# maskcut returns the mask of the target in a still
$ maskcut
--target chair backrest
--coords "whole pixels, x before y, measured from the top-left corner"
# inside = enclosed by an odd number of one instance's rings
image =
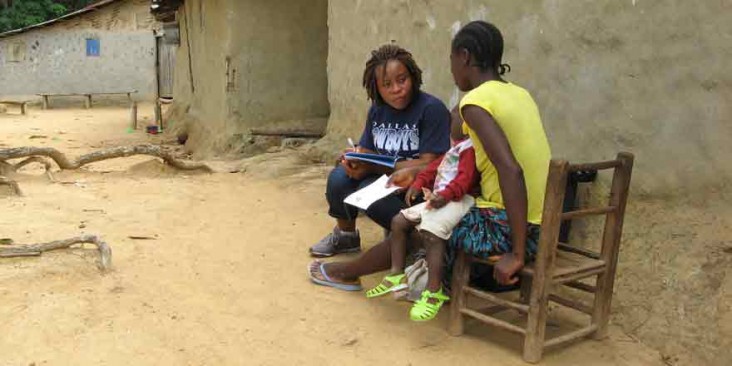
[[[571,164],[563,160],[551,160],[550,165],[545,197],[539,245],[536,261],[536,270],[543,278],[545,269],[551,268],[554,262],[557,248],[561,250],[577,253],[593,259],[601,259],[611,267],[611,272],[614,273],[618,253],[634,158],[632,154],[623,152],[618,154],[615,160],[584,164]],[[563,203],[568,176],[571,172],[582,171],[598,171],[614,169],[608,204],[604,206],[576,210],[562,213]],[[559,243],[559,234],[562,221],[593,215],[606,215],[605,224],[602,239],[601,252],[597,253],[583,248],[568,245],[564,243]]]

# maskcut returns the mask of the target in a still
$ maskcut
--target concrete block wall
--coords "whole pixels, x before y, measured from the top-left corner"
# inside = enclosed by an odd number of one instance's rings
[[[45,27],[32,30],[0,39],[0,95],[8,96],[31,95],[42,93],[72,93],[113,92],[131,90],[138,90],[137,99],[153,99],[155,91],[155,40],[153,29],[156,25],[150,14],[139,10],[147,11],[148,1],[129,0],[115,3],[86,14]],[[86,55],[86,38],[98,39],[100,43],[100,53],[98,57]],[[9,52],[11,47],[20,47],[20,59],[15,59]]]
[[[3,65],[0,72],[0,95],[31,95],[41,93],[81,93],[138,90],[140,97],[149,98],[154,96],[155,80],[155,39],[151,31],[130,31],[122,33],[110,31],[82,30],[73,30],[57,32],[52,29],[44,29],[16,36],[11,39],[0,40],[0,48],[11,42],[21,42],[26,45],[25,60],[21,62],[9,62],[7,53],[0,54],[0,63]],[[100,57],[91,57],[86,55],[86,38],[98,39],[100,43]]]

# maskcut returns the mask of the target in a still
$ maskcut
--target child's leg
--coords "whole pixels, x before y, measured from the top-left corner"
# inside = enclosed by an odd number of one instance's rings
[[[382,296],[391,292],[400,290],[406,287],[404,269],[405,271],[407,246],[409,237],[418,223],[412,220],[421,216],[420,208],[414,206],[399,213],[392,218],[391,227],[391,235],[389,239],[390,244],[391,264],[390,274],[385,277],[380,284],[366,292],[366,296],[370,298]]]
[[[419,231],[422,235],[423,241],[427,251],[426,258],[428,269],[428,280],[426,290],[432,292],[436,292],[440,290],[444,264],[444,255],[447,241],[427,231]]]
[[[391,225],[391,259],[392,265],[390,274],[399,274],[404,273],[406,263],[407,241],[411,231],[413,230],[417,223],[409,221],[402,213],[398,213],[393,219]]]
[[[469,212],[474,203],[474,198],[470,196],[466,196],[459,201],[448,202],[444,207],[425,211],[422,215],[422,220],[418,228],[427,249],[427,258],[429,273],[427,289],[432,292],[438,291],[441,287],[441,283],[443,275],[444,258],[447,242],[451,235],[454,228],[460,221],[465,214]]]
[[[427,249],[427,254],[426,258],[428,269],[428,280],[427,285],[421,296],[420,300],[416,301],[410,310],[410,319],[417,321],[427,321],[435,318],[444,304],[449,298],[443,291],[441,287],[441,282],[443,270],[443,263],[445,250],[447,241],[427,231],[419,231],[422,235],[423,241]]]

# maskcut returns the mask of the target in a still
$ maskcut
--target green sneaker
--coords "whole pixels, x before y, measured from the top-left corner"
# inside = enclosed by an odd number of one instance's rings
[[[382,296],[387,294],[391,292],[398,291],[406,288],[409,286],[407,284],[402,282],[406,277],[406,275],[402,273],[403,274],[397,274],[384,277],[380,284],[366,292],[366,298],[372,298]]]
[[[410,319],[414,321],[428,321],[434,319],[444,303],[451,299],[443,293],[442,288],[438,292],[434,293],[427,290],[423,291],[420,300],[416,301],[410,310]],[[438,300],[432,304],[429,300],[431,299]]]

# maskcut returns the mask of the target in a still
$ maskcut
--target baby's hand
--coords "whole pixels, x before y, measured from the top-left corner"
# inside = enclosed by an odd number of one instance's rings
[[[410,186],[405,196],[405,198],[407,206],[411,207],[413,203],[417,198],[419,194],[419,190],[414,188],[415,187]]]
[[[433,194],[432,198],[428,201],[428,208],[433,209],[439,209],[443,207],[447,204],[447,200],[442,196],[441,195]]]
[[[436,194],[432,192],[426,188],[422,188],[424,195],[424,197],[427,202],[427,209],[438,209],[446,205],[447,201],[440,195]]]

